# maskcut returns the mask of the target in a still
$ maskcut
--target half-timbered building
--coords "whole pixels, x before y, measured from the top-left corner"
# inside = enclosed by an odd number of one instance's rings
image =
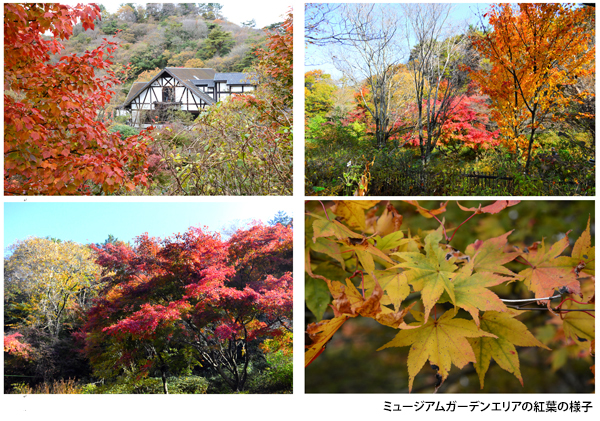
[[[151,124],[160,124],[168,121],[169,110],[179,110],[188,112],[194,116],[198,116],[203,109],[225,99],[233,94],[250,92],[255,89],[256,83],[249,74],[241,73],[217,73],[214,69],[202,68],[171,68],[167,67],[160,72],[149,82],[137,82],[133,84],[124,103],[119,109],[130,115],[130,126],[145,127]]]

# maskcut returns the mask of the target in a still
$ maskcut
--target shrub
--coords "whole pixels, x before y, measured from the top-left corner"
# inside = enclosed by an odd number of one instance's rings
[[[147,377],[133,382],[125,381],[105,385],[89,384],[82,387],[82,393],[91,394],[163,394],[163,389],[162,378]],[[203,394],[207,393],[209,383],[207,379],[197,376],[188,376],[184,377],[171,377],[167,378],[167,386],[169,394]]]
[[[114,125],[108,129],[112,133],[116,133],[118,132],[122,140],[123,140],[130,136],[139,134],[139,130],[130,126],[122,124],[118,124],[120,125]]]
[[[281,350],[274,353],[268,354],[266,356],[268,364],[265,369],[250,378],[247,385],[247,389],[249,393],[291,393],[293,385],[293,362],[292,355]]]
[[[85,393],[84,388],[76,383],[74,379],[70,379],[66,380],[59,380],[51,383],[45,382],[32,387],[25,383],[18,383],[14,385],[12,391],[9,393],[16,394],[78,394]]]

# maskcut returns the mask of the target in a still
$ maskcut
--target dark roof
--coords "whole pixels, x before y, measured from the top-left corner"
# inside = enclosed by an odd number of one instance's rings
[[[134,82],[134,83],[131,87],[127,97],[124,104],[128,104],[132,99],[136,97],[147,84],[147,82]]]
[[[209,87],[214,87],[215,81],[214,79],[193,79],[189,81],[195,85],[196,86],[201,86],[205,85]]]
[[[255,81],[252,74],[246,73],[216,73],[214,77],[214,81],[225,81],[229,85],[242,85],[240,84],[248,85],[257,84],[256,79]]]
[[[181,80],[206,79],[213,79],[216,72],[214,69],[206,68],[178,68],[168,67],[164,70],[169,70],[171,74]]]

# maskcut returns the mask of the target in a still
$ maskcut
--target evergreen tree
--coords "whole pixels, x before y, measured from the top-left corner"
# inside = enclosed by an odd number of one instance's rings
[[[235,41],[232,36],[231,32],[224,31],[219,25],[215,25],[211,30],[208,36],[204,41],[202,45],[202,50],[200,51],[201,59],[206,60],[210,59],[217,55],[221,57],[226,56],[231,50],[235,44]]]
[[[273,219],[269,220],[268,223],[269,225],[274,226],[278,224],[278,223],[286,227],[292,227],[293,225],[293,218],[287,215],[288,214],[284,211],[279,210],[274,216]]]

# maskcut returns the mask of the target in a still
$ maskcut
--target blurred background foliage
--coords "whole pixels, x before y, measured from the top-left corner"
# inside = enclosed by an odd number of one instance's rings
[[[513,375],[503,370],[493,361],[490,366],[484,388],[480,388],[479,379],[471,363],[461,370],[453,366],[449,376],[439,390],[440,393],[591,393],[595,391],[594,374],[590,368],[594,363],[587,347],[566,339],[554,321],[555,317],[547,311],[530,311],[517,318],[526,324],[535,337],[552,349],[518,347],[520,366],[524,382],[523,387]],[[372,319],[360,317],[348,320],[333,337],[322,354],[305,369],[305,393],[408,393],[407,359],[409,348],[388,348],[381,351],[375,350],[393,339],[398,330],[377,323]],[[477,215],[460,228],[451,242],[452,246],[462,251],[478,239],[484,240],[515,230],[509,237],[509,243],[523,248],[543,239],[547,245],[551,245],[568,233],[571,247],[586,228],[589,217],[593,247],[595,235],[594,201],[562,201],[528,200],[508,208],[495,215],[483,214]],[[439,223],[434,219],[426,219],[417,212],[414,206],[401,201],[390,202],[403,217],[401,231],[421,236],[424,231],[438,229]],[[323,254],[311,251],[311,265],[316,274],[320,265],[330,278],[342,280],[352,275],[355,268],[349,259],[345,272],[336,261]],[[471,214],[460,209],[454,201],[449,201],[446,212],[438,216],[448,230],[458,227]],[[434,370],[427,366],[415,378],[413,393],[432,393],[436,379]],[[526,289],[518,281],[492,288],[501,298],[529,298]],[[324,281],[306,276],[306,294],[330,294]],[[305,211],[324,216],[324,209],[333,206],[333,201],[307,201]],[[465,207],[487,206],[493,201],[459,201]],[[306,228],[306,244],[312,241],[312,218],[307,215]],[[418,201],[426,209],[438,208],[441,201]],[[305,325],[319,320],[306,306]],[[422,310],[419,294],[411,294],[408,299],[418,301],[413,309]],[[330,319],[334,316],[330,308],[326,308],[322,319]],[[381,201],[377,213],[381,214],[386,204]],[[516,264],[515,270],[521,270],[524,266]],[[563,254],[570,255],[570,246]]]

